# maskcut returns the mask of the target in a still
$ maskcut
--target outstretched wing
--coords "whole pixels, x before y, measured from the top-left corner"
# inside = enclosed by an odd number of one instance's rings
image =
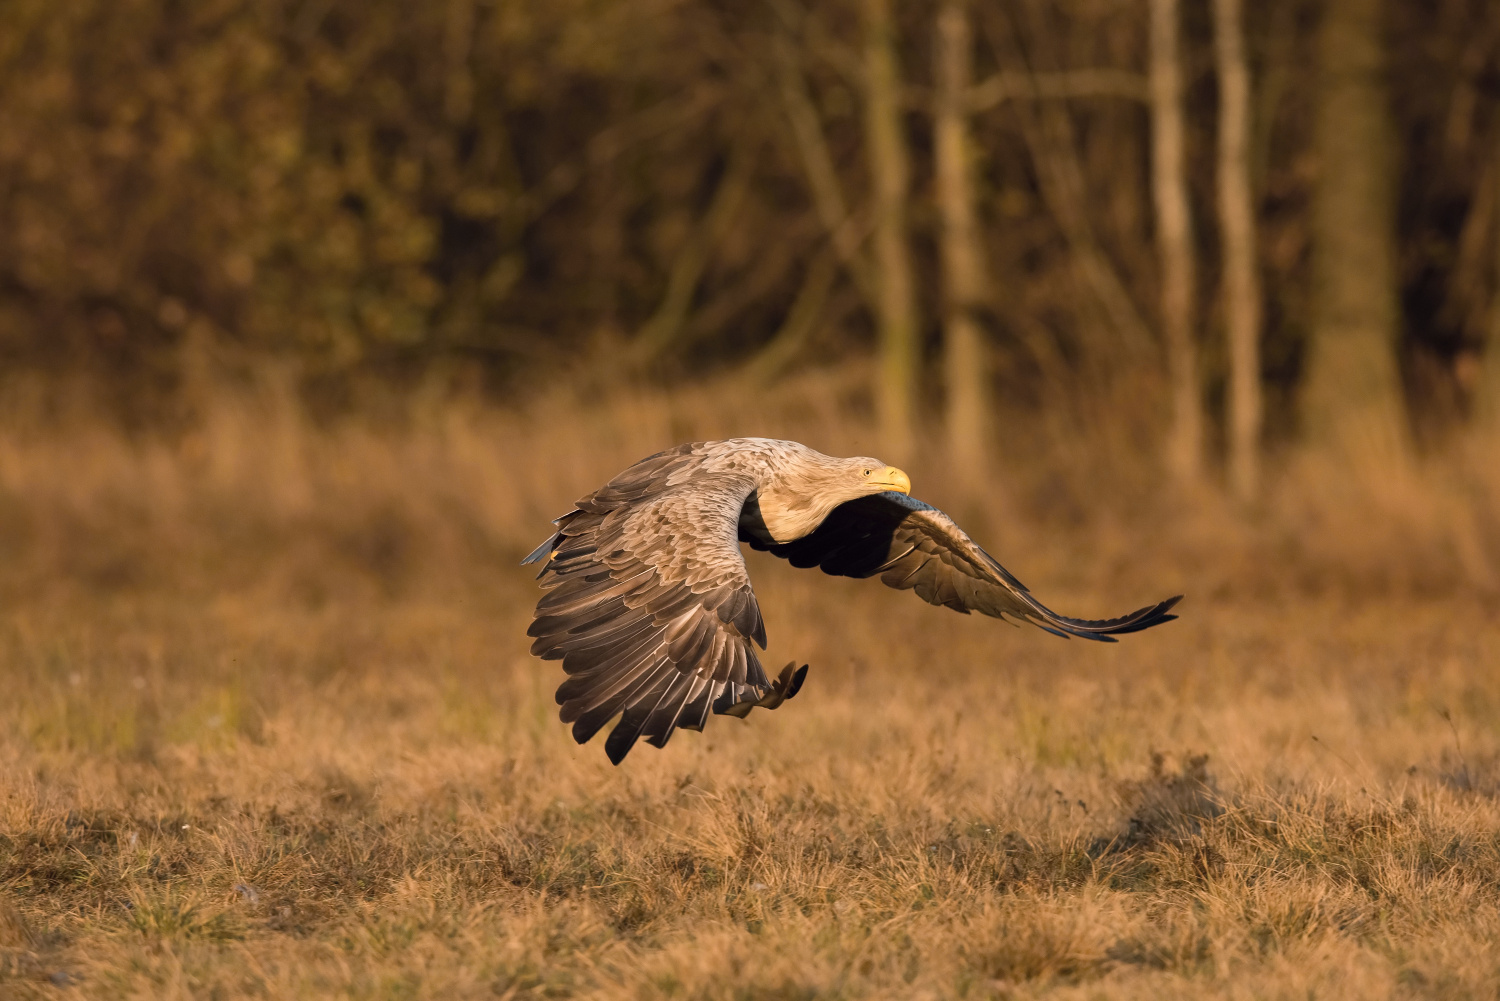
[[[914,590],[925,601],[966,613],[976,611],[998,618],[1026,619],[1053,634],[1113,642],[1116,635],[1136,632],[1176,618],[1170,611],[1181,595],[1111,620],[1081,620],[1058,615],[1036,600],[1026,587],[972,540],[947,514],[905,494],[886,492],[850,501],[835,508],[814,532],[790,543],[767,546],[748,539],[755,548],[765,549],[799,567],[820,567],[826,574],[862,578],[878,575],[887,586]]]
[[[555,694],[577,742],[584,743],[618,713],[622,716],[604,746],[616,765],[642,735],[657,747],[664,746],[676,727],[701,730],[711,709],[722,713],[740,702],[763,700],[774,692],[750,642],[765,646],[764,626],[736,538],[738,517],[753,484],[745,477],[704,471],[690,445],[643,460],[585,499],[557,521],[558,531],[525,561],[549,560],[538,576],[547,592],[540,600],[527,635],[535,637],[531,652],[547,660],[561,660],[568,677]]]

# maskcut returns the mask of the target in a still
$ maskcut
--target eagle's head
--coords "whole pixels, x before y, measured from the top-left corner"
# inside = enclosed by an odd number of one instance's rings
[[[784,452],[773,470],[762,483],[758,496],[759,512],[771,537],[779,543],[799,538],[814,530],[835,507],[848,501],[888,491],[910,493],[911,483],[908,474],[872,457],[841,458],[826,455],[799,445]]]
[[[910,494],[911,482],[907,474],[899,468],[884,464],[874,458],[862,457],[847,460],[849,472],[848,485],[853,492],[850,498],[888,491],[893,491],[905,494]]]

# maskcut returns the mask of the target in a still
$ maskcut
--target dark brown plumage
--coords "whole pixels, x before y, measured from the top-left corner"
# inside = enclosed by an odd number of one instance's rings
[[[742,716],[756,705],[773,708],[797,693],[807,670],[788,664],[774,683],[766,675],[751,643],[766,647],[764,626],[738,543],[832,575],[870,577],[958,611],[1030,621],[1053,634],[1106,641],[1168,621],[1179,596],[1110,620],[1082,620],[1056,615],[940,511],[908,496],[907,475],[869,458],[836,459],[796,443],[754,438],[688,444],[650,457],[627,469],[555,522],[558,531],[524,561],[548,560],[539,576],[545,591],[529,631],[536,656],[561,661],[568,677],[557,691],[562,717],[582,744],[618,714],[621,718],[604,745],[617,764],[641,736],[661,748],[677,728],[701,730],[710,712]]]

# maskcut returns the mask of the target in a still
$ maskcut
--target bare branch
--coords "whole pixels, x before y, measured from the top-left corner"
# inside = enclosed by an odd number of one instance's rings
[[[861,245],[869,230],[868,224],[860,224],[849,211],[817,110],[807,89],[806,81],[790,41],[784,35],[777,38],[774,44],[781,95],[813,197],[814,206],[840,260],[867,302],[873,303],[875,298],[868,265],[861,252]]]
[[[1031,146],[1043,197],[1067,240],[1080,279],[1096,300],[1127,351],[1139,357],[1154,352],[1154,338],[1115,268],[1100,246],[1091,222],[1086,204],[1086,183],[1078,160],[1072,125],[1065,109],[1054,105],[1043,105],[1039,110],[1039,121],[1031,120],[1023,130]]]
[[[748,374],[758,382],[769,382],[787,368],[805,348],[822,316],[836,277],[837,268],[834,253],[826,247],[815,256],[805,271],[803,282],[781,326],[766,346],[747,367]]]
[[[1098,242],[1087,206],[1087,185],[1078,157],[1072,121],[1066,106],[1052,100],[1020,103],[1017,116],[1035,166],[1040,193],[1069,247],[1070,258],[1082,291],[1094,299],[1127,356],[1139,359],[1155,354],[1155,339],[1112,263]],[[1003,64],[1023,67],[1017,75],[1041,80],[1050,74],[1034,72],[1009,32],[999,32],[991,39]],[[1033,93],[1039,89],[1032,85],[1026,89]],[[1035,5],[1028,8],[1035,15]]]
[[[665,294],[657,310],[637,335],[633,350],[638,361],[646,362],[657,358],[677,340],[690,310],[700,277],[713,249],[727,233],[744,202],[757,157],[758,145],[747,142],[734,149],[729,166],[700,225],[689,236],[674,260]]]
[[[713,86],[696,87],[690,95],[668,98],[600,131],[590,140],[582,157],[571,159],[557,165],[515,204],[516,226],[535,218],[573,191],[592,168],[610,162],[636,145],[671,131],[682,128],[716,108],[724,99],[723,89]]]
[[[968,105],[970,112],[980,112],[994,107],[1005,101],[1015,99],[1049,100],[1094,97],[1112,97],[1141,102],[1149,100],[1149,89],[1146,80],[1141,74],[1129,71],[1103,68],[1050,72],[1025,73],[1005,72],[994,75],[969,88]]]

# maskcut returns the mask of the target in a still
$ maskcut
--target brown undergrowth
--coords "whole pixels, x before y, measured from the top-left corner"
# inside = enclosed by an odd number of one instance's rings
[[[675,441],[751,430],[800,437],[833,452],[864,453],[857,392],[827,376],[735,412],[721,386],[674,398],[624,394],[581,416],[563,399],[511,413],[450,406],[391,425],[312,427],[292,410],[255,397],[221,403],[187,435],[129,438],[98,427],[9,420],[0,455],[0,997],[142,998],[1476,997],[1500,991],[1500,675],[1500,626],[1465,566],[1489,544],[1483,504],[1470,504],[1469,544],[1410,496],[1330,522],[1283,497],[1245,515],[1210,500],[1155,497],[1153,476],[1120,459],[1047,465],[1048,438],[1017,436],[989,497],[954,500],[936,463],[913,464],[919,495],[955,511],[1043,598],[1074,614],[1108,614],[1184,589],[1183,620],[1112,646],[1082,644],[934,609],[873,583],[829,579],[751,555],[776,662],[795,656],[814,665],[802,695],[775,712],[722,720],[610,768],[599,746],[573,746],[551,703],[558,672],[526,654],[531,573],[514,565],[569,499],[634,458]]]

